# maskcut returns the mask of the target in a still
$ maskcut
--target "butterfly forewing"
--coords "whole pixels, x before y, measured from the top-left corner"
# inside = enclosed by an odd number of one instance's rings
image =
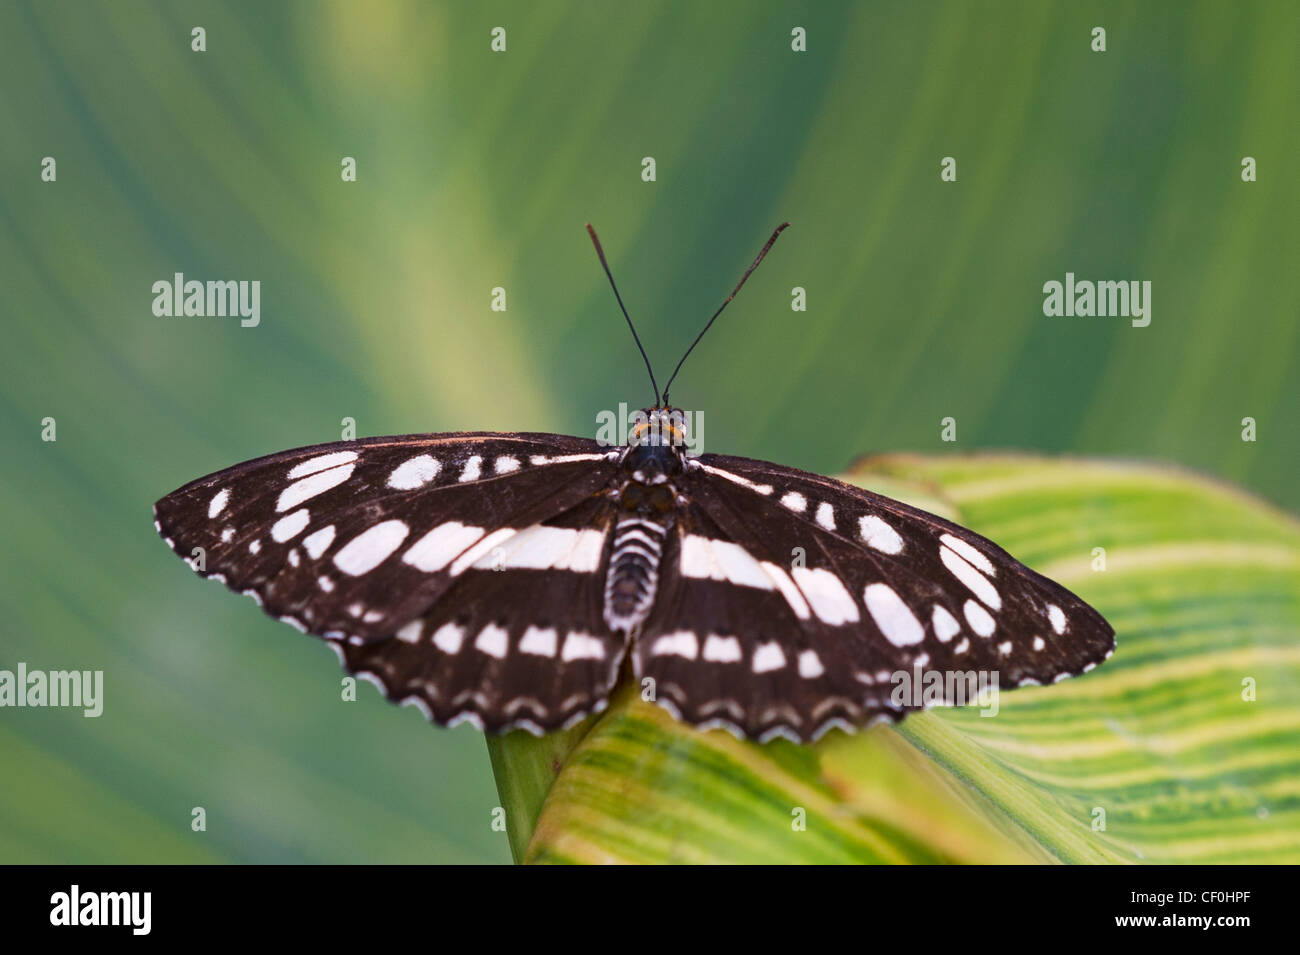
[[[464,433],[360,440],[309,447],[254,460],[192,482],[159,501],[154,508],[159,533],[196,571],[256,598],[266,611],[320,636],[361,641],[387,638],[428,608],[482,556],[489,555],[513,533],[576,506],[606,487],[613,466],[595,441],[553,435]]]

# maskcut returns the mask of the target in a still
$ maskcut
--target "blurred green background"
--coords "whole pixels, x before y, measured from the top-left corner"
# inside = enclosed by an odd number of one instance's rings
[[[355,417],[359,435],[482,428],[592,434],[598,410],[649,403],[649,386],[582,226],[595,223],[661,379],[779,220],[794,223],[673,387],[677,404],[706,411],[706,447],[834,473],[863,452],[942,451],[940,418],[957,417],[959,449],[1010,448],[1175,461],[1234,481],[1293,510],[1300,507],[1298,401],[1300,20],[1295,2],[1109,3],[186,3],[4,3],[0,4],[0,314],[3,318],[0,667],[104,669],[105,715],[93,720],[74,710],[0,710],[0,861],[508,861],[506,837],[489,826],[497,797],[480,733],[431,729],[416,711],[388,706],[364,683],[357,703],[341,703],[335,656],[185,568],[153,534],[149,504],[185,481],[262,453],[340,438],[340,419]],[[1041,285],[1070,271],[1082,278],[1151,280],[1154,321],[1143,330],[1118,319],[1046,319]],[[153,316],[151,284],[178,271],[197,279],[260,279],[263,322]],[[357,157],[358,182],[340,180],[341,157]],[[1241,182],[1241,157],[1257,159],[1258,182]],[[190,831],[191,807],[206,807],[207,832]],[[1108,51],[1090,51],[1092,27],[1107,28]],[[939,180],[943,156],[957,158],[957,182]],[[807,288],[808,311],[790,311],[792,287]],[[507,52],[489,51],[494,26],[507,28]],[[492,287],[507,288],[507,312],[489,309]],[[57,418],[57,443],[40,441],[43,417]],[[806,27],[808,52],[791,51],[792,27]],[[1258,420],[1258,442],[1240,440],[1244,416]],[[206,28],[207,52],[191,51],[192,27]],[[657,182],[641,181],[642,157],[656,158]],[[57,182],[40,180],[44,156],[57,159]]]

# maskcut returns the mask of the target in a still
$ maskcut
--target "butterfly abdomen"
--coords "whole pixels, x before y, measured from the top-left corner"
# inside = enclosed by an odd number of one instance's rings
[[[672,518],[671,514],[652,517],[635,513],[622,515],[616,523],[613,534],[605,588],[604,618],[612,630],[631,634],[645,621],[653,606],[658,587],[660,561]]]

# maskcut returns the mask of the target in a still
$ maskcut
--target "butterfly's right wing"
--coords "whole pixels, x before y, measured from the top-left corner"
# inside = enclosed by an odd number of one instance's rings
[[[720,724],[753,738],[815,739],[832,726],[862,726],[881,719],[894,720],[926,704],[971,702],[971,683],[998,681],[999,689],[1057,681],[1090,670],[1114,651],[1114,632],[1104,618],[1077,596],[1019,563],[994,543],[965,528],[909,506],[829,478],[760,461],[704,454],[691,465],[685,482],[690,502],[666,551],[663,589],[634,649],[635,675],[654,679],[659,700],[696,725]]]
[[[592,440],[548,434],[453,433],[365,439],[308,447],[253,460],[193,481],[155,504],[156,527],[172,549],[199,573],[255,598],[265,611],[318,636],[362,642],[389,637],[429,608],[478,560],[504,544],[517,531],[551,518],[602,492],[616,468],[605,449]]]

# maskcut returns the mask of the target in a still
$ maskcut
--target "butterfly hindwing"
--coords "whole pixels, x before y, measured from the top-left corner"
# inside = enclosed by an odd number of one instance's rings
[[[535,524],[577,505],[606,486],[613,466],[595,441],[554,435],[460,433],[365,439],[309,447],[254,460],[191,482],[155,504],[156,526],[172,548],[198,572],[256,598],[267,612],[318,635],[364,641],[385,638],[423,612],[483,554],[488,554],[515,530]]]
[[[449,726],[466,719],[491,732],[522,727],[536,733],[557,729],[604,707],[623,661],[625,639],[605,629],[602,621],[603,571],[611,506],[605,498],[592,498],[567,512],[519,533],[458,578],[441,598],[391,638],[360,644],[336,643],[346,669],[376,682],[390,699],[420,707],[431,719]]]
[[[394,701],[414,704],[436,721],[449,726],[466,719],[492,732],[521,726],[535,732],[557,729],[603,708],[617,678],[624,652],[626,638],[609,633],[602,620],[603,583],[612,506],[605,497],[593,497],[567,512],[521,532],[458,578],[443,597],[389,639],[361,644],[335,643],[346,668],[373,680]]]
[[[651,679],[655,700],[697,727],[721,726],[760,741],[776,735],[810,739],[819,726],[859,726],[886,709],[887,688],[868,687],[852,679],[852,666],[865,649],[810,615],[791,576],[758,539],[729,535],[713,517],[722,505],[707,487],[683,515],[665,551],[666,574],[658,601],[632,651],[637,679]],[[796,604],[804,610],[803,618],[795,612]]]

